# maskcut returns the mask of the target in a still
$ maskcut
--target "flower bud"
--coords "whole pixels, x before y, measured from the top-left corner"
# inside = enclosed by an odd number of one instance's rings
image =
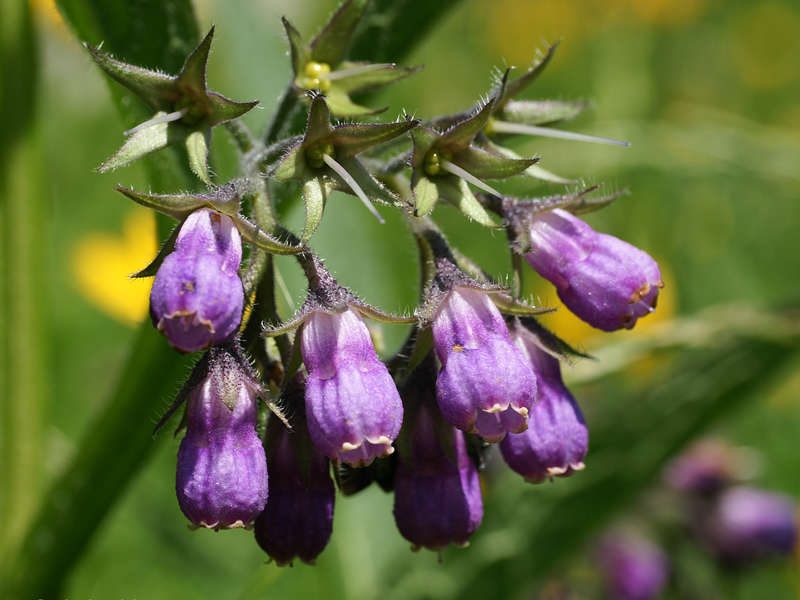
[[[631,532],[609,534],[603,539],[598,550],[599,565],[603,573],[609,597],[619,600],[650,600],[659,597],[665,589],[669,573],[669,565],[667,557],[660,548],[647,539]]]
[[[310,436],[317,448],[330,458],[356,466],[370,464],[375,458],[393,453],[393,443],[401,428],[403,407],[395,384],[384,363],[378,358],[367,328],[358,314],[350,308],[340,313],[331,313],[317,310],[310,313],[302,329],[302,354],[308,373],[305,397],[306,412]]]
[[[329,460],[311,444],[306,430],[301,407],[293,420],[293,431],[289,431],[279,419],[271,418],[266,431],[266,445],[267,461],[270,477],[270,491],[266,506],[255,522],[255,538],[260,547],[279,565],[289,564],[296,558],[311,564],[327,545],[332,532],[335,492],[329,469]]]
[[[554,476],[568,476],[574,471],[584,469],[583,461],[588,450],[588,431],[580,407],[562,381],[559,361],[538,347],[536,336],[519,324],[513,329],[512,337],[532,366],[538,383],[538,397],[530,412],[528,429],[522,433],[508,435],[500,444],[501,453],[509,467],[530,482],[537,483]]]
[[[720,439],[705,439],[697,442],[676,458],[666,467],[664,479],[669,486],[676,491],[702,495],[714,494],[726,487],[753,474],[756,469],[755,457],[746,450],[734,447]]]
[[[453,544],[465,545],[484,517],[478,470],[468,454],[464,434],[443,422],[432,402],[419,405],[407,435],[408,444],[403,446],[398,454],[394,486],[394,515],[399,532],[416,547],[424,547],[434,550]]]
[[[199,364],[190,381],[193,386],[189,392],[186,415],[186,433],[178,452],[176,488],[180,508],[189,520],[197,526],[216,529],[248,526],[262,510],[267,498],[267,467],[264,450],[256,431],[258,385],[238,352],[225,347],[214,347]]]
[[[489,442],[498,442],[509,432],[520,433],[528,427],[528,414],[536,393],[536,380],[533,372],[522,353],[511,341],[505,321],[487,293],[467,287],[456,287],[448,292],[433,319],[432,328],[436,353],[443,366],[436,382],[437,397],[444,419],[463,431],[477,433]]]
[[[229,217],[207,209],[199,209],[190,214],[184,222],[176,239],[174,251],[165,258],[156,275],[150,295],[150,312],[153,323],[177,349],[187,352],[197,351],[214,344],[224,343],[236,332],[241,320],[244,296],[238,270],[242,256],[241,238],[238,231]]]
[[[734,487],[723,492],[717,499],[711,513],[703,519],[702,534],[709,547],[723,562],[734,565],[745,564],[760,559],[790,555],[796,546],[798,534],[798,524],[795,505],[791,499],[782,495],[747,487]]]
[[[555,285],[559,297],[574,314],[592,326],[605,331],[612,331],[622,328],[632,328],[638,319],[652,312],[655,308],[659,290],[663,285],[658,265],[648,254],[615,237],[594,231],[589,225],[565,210],[558,209],[536,215],[530,226],[531,249],[524,257],[538,273]]]

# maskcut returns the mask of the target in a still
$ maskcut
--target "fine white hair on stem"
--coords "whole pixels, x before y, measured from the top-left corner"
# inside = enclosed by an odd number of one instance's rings
[[[347,170],[328,154],[323,154],[322,158],[328,167],[335,171],[345,182],[351,189],[364,205],[376,218],[381,224],[385,223],[384,219],[378,212],[364,191],[356,181],[347,171]]]
[[[626,147],[630,147],[630,142],[605,137],[589,135],[580,133],[530,125],[500,121],[494,121],[492,124],[493,131],[500,133],[531,135],[570,140],[614,145]]]

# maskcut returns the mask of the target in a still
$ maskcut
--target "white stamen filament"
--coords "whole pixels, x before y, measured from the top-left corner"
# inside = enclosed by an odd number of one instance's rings
[[[380,64],[374,64],[358,66],[334,71],[327,74],[321,75],[321,77],[330,81],[341,79],[374,71],[390,68],[394,66],[392,63],[382,63]]]
[[[323,154],[322,157],[327,166],[336,172],[347,184],[364,205],[378,220],[382,224],[386,223],[378,212],[366,194],[353,177],[347,171],[347,170],[328,154]]]
[[[578,141],[615,145],[626,147],[630,146],[630,142],[605,137],[595,136],[580,133],[530,125],[500,121],[492,121],[492,130],[495,132],[528,135],[535,135],[546,137]]]
[[[474,185],[476,187],[488,193],[498,196],[503,196],[500,192],[457,165],[445,159],[440,159],[440,167],[454,175],[459,177]]]
[[[124,136],[130,136],[143,129],[151,127],[159,124],[173,122],[181,119],[186,114],[186,109],[181,109],[181,110],[169,113],[158,114],[146,121],[138,125],[131,129],[124,132]]]

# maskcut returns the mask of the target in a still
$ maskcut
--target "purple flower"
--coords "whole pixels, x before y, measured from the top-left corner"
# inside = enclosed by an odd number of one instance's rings
[[[184,222],[176,239],[174,251],[165,258],[156,275],[150,295],[150,312],[153,323],[178,350],[193,352],[229,340],[240,324],[243,305],[243,287],[238,275],[238,270],[242,256],[241,237],[230,218],[208,209],[199,209],[190,214]]]
[[[632,328],[638,319],[652,312],[655,308],[659,290],[663,285],[658,265],[648,254],[617,238],[594,231],[588,224],[564,210],[558,209],[537,214],[530,227],[531,250],[525,257],[536,271],[555,285],[560,299],[577,316],[592,326],[605,331],[612,331],[622,328]]]
[[[451,544],[465,545],[482,521],[483,509],[478,470],[467,452],[464,434],[443,422],[435,407],[429,403],[418,406],[411,429],[406,434],[408,443],[398,454],[394,486],[394,515],[399,532],[416,547],[424,547],[435,550]]]
[[[504,319],[486,292],[466,287],[456,287],[447,293],[431,323],[437,356],[443,365],[436,382],[437,399],[445,420],[464,431],[478,434],[488,441],[497,442],[509,432],[520,433],[528,427],[528,417],[536,392],[536,381],[533,371],[520,350],[512,342]]]
[[[366,326],[358,314],[350,308],[340,313],[312,311],[303,325],[301,348],[308,375],[306,385],[305,402],[309,433],[314,444],[328,457],[357,466],[370,464],[375,458],[393,453],[392,443],[400,431],[404,408],[395,384],[384,363],[378,358]]]
[[[669,573],[669,564],[667,558],[660,548],[647,539],[637,534],[626,532],[607,535],[599,545],[598,554],[599,565],[603,573],[609,596],[618,600],[649,600],[659,597],[665,589]]]
[[[535,334],[518,324],[511,335],[532,366],[537,379],[538,397],[530,412],[528,429],[522,433],[508,435],[500,444],[502,456],[510,468],[532,483],[537,483],[554,476],[566,476],[585,467],[583,461],[588,450],[588,430],[579,406],[562,381],[559,361],[539,348]]]
[[[795,503],[789,498],[782,495],[747,487],[734,487],[723,492],[717,499],[710,515],[705,515],[701,530],[707,543],[723,562],[737,565],[775,556],[789,556],[797,544],[798,526]]]
[[[228,348],[214,347],[204,358],[193,375],[194,385],[189,392],[186,416],[186,434],[180,445],[177,466],[176,489],[180,508],[189,520],[197,526],[217,529],[248,526],[262,510],[267,498],[267,467],[264,450],[256,431],[258,385],[247,370],[242,358]]]
[[[670,463],[665,471],[665,480],[670,487],[678,491],[701,494],[713,494],[734,482],[752,469],[752,462],[743,450],[735,448],[720,440],[714,439],[706,439],[697,442]]]
[[[267,428],[266,439],[267,460],[270,476],[270,492],[266,506],[255,522],[255,538],[261,548],[279,565],[290,564],[296,557],[310,565],[326,547],[332,532],[335,492],[329,469],[329,460],[311,444],[306,431],[304,420],[296,416],[292,433],[276,418],[271,418]]]

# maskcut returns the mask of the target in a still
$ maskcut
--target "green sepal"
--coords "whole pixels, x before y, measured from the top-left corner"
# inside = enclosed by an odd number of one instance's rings
[[[208,167],[209,144],[210,130],[205,131],[199,130],[190,133],[186,138],[185,143],[191,171],[197,175],[205,185],[211,185]]]
[[[349,49],[355,29],[363,16],[367,5],[367,0],[345,0],[336,10],[321,30],[311,41],[309,45],[311,60],[321,63],[326,63],[332,66],[340,63]]]
[[[179,220],[183,219],[186,215],[199,208],[210,205],[210,197],[197,194],[153,194],[138,192],[130,188],[118,185],[115,189],[130,199],[139,204],[146,207]]]
[[[416,185],[412,188],[414,200],[414,216],[421,217],[431,214],[439,197],[439,193],[437,185],[429,178],[423,176],[418,178]]]
[[[291,255],[301,253],[306,249],[304,245],[294,245],[281,241],[265,232],[264,230],[241,215],[237,214],[235,215],[228,215],[232,220],[239,231],[243,239],[257,247],[272,254],[283,255]]]
[[[170,112],[176,99],[174,87],[174,77],[166,74],[123,62],[102,51],[99,47],[94,47],[88,44],[83,44],[96,64],[110,77],[137,95],[156,111]]]
[[[307,180],[303,185],[302,192],[305,209],[305,220],[301,239],[303,243],[307,242],[315,232],[321,222],[328,194],[327,186],[320,177],[315,177]]]
[[[373,116],[386,111],[388,107],[382,107],[375,109],[363,106],[356,103],[350,99],[349,95],[338,87],[338,81],[325,93],[331,110],[337,117],[354,117]]]
[[[475,221],[484,226],[491,228],[499,228],[500,226],[494,222],[489,214],[474,195],[468,184],[465,180],[454,177],[444,177],[438,184],[439,192],[442,198],[454,205],[460,210],[470,219]]]
[[[311,99],[303,141],[303,145],[307,147],[317,143],[328,141],[333,130],[330,122],[331,116],[329,108],[322,94],[312,92],[308,94]]]
[[[173,251],[176,240],[185,219],[184,217],[172,231],[162,246],[154,259],[144,268],[137,272],[130,275],[130,278],[146,278],[155,276],[164,259]]]
[[[208,91],[206,99],[210,108],[210,113],[205,123],[209,128],[237,118],[242,116],[259,104],[259,101],[250,101],[240,102],[234,101],[219,93],[212,91]]]
[[[392,84],[405,78],[421,70],[422,66],[406,67],[401,67],[394,63],[388,63],[379,68],[339,79],[334,82],[334,87],[346,94],[365,91],[374,88]],[[370,63],[346,61],[337,66],[337,70],[341,70],[371,65]]]
[[[356,310],[366,317],[377,322],[392,324],[410,324],[415,323],[419,320],[414,314],[406,316],[388,313],[362,302],[352,303],[351,301],[350,307]]]
[[[592,212],[607,206],[621,197],[629,194],[629,190],[626,188],[599,196],[594,196],[582,195],[570,204],[565,205],[565,209],[574,214],[584,214]]]
[[[559,184],[575,184],[576,180],[565,178],[549,171],[543,168],[537,163],[529,166],[523,173],[526,176],[541,180]],[[523,158],[511,150],[502,146],[497,145],[487,141],[484,147],[491,151],[513,159]]]
[[[271,171],[270,176],[279,181],[285,182],[292,180],[304,180],[308,172],[309,168],[304,155],[302,143],[298,143],[291,148],[276,162]]]
[[[386,187],[368,172],[368,171],[358,159],[353,157],[339,159],[338,161],[355,180],[366,194],[370,200],[389,205],[395,205],[399,203],[399,197]],[[336,189],[350,194],[354,193],[346,183],[339,178],[336,174],[332,173],[332,177],[336,184]]]
[[[309,62],[309,58],[308,51],[299,32],[294,26],[286,17],[281,18],[289,44],[293,71],[295,77],[302,73],[306,63]]]
[[[496,109],[502,111],[506,103],[521,92],[536,79],[544,70],[552,59],[560,42],[556,42],[548,47],[543,54],[534,60],[523,75],[501,84],[501,92],[498,97]]]
[[[483,105],[471,115],[453,125],[442,134],[436,145],[453,151],[459,151],[469,146],[477,135],[484,129],[492,113],[495,101],[491,100],[483,104]]]
[[[538,307],[523,301],[523,300],[515,298],[506,292],[490,292],[494,303],[503,312],[510,315],[525,317],[534,316],[553,312],[556,310],[551,307]]]
[[[500,179],[510,177],[525,172],[527,168],[539,161],[539,157],[527,158],[513,158],[505,157],[499,154],[491,153],[476,147],[470,146],[453,156],[452,161],[479,179]]]
[[[334,127],[331,138],[336,148],[336,159],[355,155],[375,146],[382,144],[402,135],[418,126],[421,121],[409,118],[404,120],[391,123],[369,124],[364,123],[346,124]]]
[[[412,139],[413,147],[411,158],[411,163],[413,171],[412,176],[412,184],[415,184],[414,178],[419,177],[422,172],[427,155],[435,146],[439,138],[439,134],[428,127],[420,126],[412,130],[410,135]]]
[[[200,94],[204,93],[207,88],[207,81],[206,76],[208,59],[211,45],[216,27],[212,26],[207,34],[194,50],[188,55],[180,72],[176,79],[176,83],[179,89]]]
[[[150,153],[161,149],[169,145],[186,140],[191,130],[177,122],[158,122],[133,131],[117,152],[101,164],[96,170],[101,173],[105,173],[126,165]],[[167,113],[159,112],[153,117],[155,119]]]
[[[544,125],[553,124],[561,121],[573,119],[586,109],[587,103],[582,101],[538,100],[527,100],[519,101],[513,100],[508,102],[498,114],[502,120],[530,125]]]

